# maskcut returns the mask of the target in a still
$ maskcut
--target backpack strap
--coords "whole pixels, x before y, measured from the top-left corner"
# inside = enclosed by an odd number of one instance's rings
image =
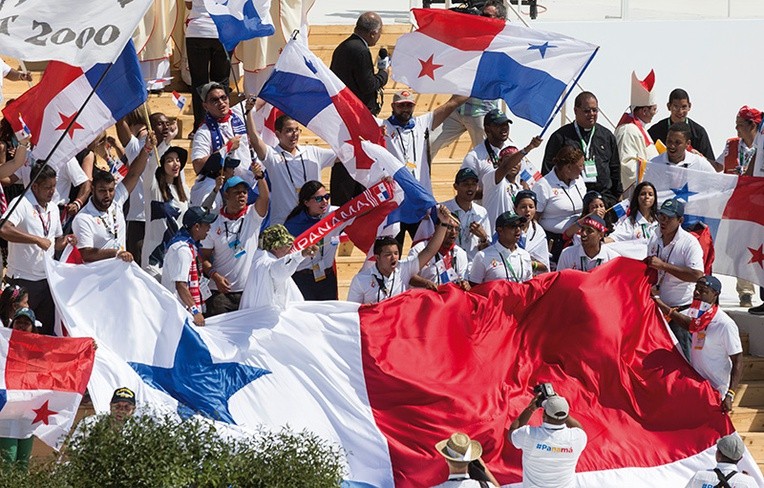
[[[725,476],[717,467],[713,470],[720,482],[714,488],[732,488],[728,482],[733,476],[737,474],[737,471],[732,471],[729,475]]]

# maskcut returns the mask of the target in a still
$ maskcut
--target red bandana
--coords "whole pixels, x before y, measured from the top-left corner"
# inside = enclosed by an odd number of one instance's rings
[[[705,302],[701,302],[700,300],[693,300],[687,312],[688,316],[692,319],[689,326],[689,332],[694,333],[702,331],[706,329],[718,311],[718,305],[711,305]]]

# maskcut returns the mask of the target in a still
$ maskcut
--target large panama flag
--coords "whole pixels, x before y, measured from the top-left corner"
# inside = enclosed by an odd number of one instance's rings
[[[284,426],[310,430],[342,446],[347,454],[348,481],[379,487],[428,487],[446,480],[446,467],[433,445],[458,430],[482,442],[485,461],[502,484],[518,487],[521,480],[521,453],[507,440],[507,427],[528,404],[534,384],[549,382],[570,401],[573,415],[584,425],[589,441],[576,469],[581,487],[683,487],[696,470],[714,467],[715,440],[734,430],[728,416],[720,411],[718,393],[683,360],[650,296],[650,275],[643,262],[620,258],[586,273],[570,270],[542,275],[526,283],[493,282],[466,292],[450,284],[436,291],[413,290],[371,307],[336,301],[295,303],[285,311],[267,307],[214,316],[201,328],[190,326],[190,317],[171,293],[135,265],[112,259],[80,266],[48,262],[48,277],[56,303],[74,336],[95,336],[99,346],[89,390],[98,410],[106,410],[114,388],[125,385],[137,392],[139,402],[205,415],[241,429]],[[749,453],[738,466],[764,481]]]

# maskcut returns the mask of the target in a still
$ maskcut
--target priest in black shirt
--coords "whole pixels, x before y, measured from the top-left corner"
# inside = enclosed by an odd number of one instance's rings
[[[621,167],[616,140],[612,132],[603,126],[597,123],[598,113],[598,101],[593,93],[584,91],[575,98],[574,105],[575,121],[560,128],[550,136],[546,146],[541,173],[546,174],[555,166],[552,160],[556,153],[565,145],[570,145],[581,149],[585,156],[585,168],[582,174],[588,191],[597,191],[604,196],[607,207],[614,205],[618,201],[623,190],[621,180]]]
[[[687,115],[691,108],[691,104],[688,93],[680,87],[671,91],[669,97],[669,101],[667,107],[670,112],[670,116],[655,123],[647,130],[653,141],[661,140],[665,145],[669,128],[673,123],[683,122],[687,123],[690,127],[691,136],[690,141],[691,148],[697,151],[712,163],[716,160],[713,151],[707,132],[702,126],[687,117]]]

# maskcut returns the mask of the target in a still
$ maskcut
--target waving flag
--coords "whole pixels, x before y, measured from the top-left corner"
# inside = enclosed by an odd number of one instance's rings
[[[34,435],[52,447],[58,448],[69,432],[92,371],[95,352],[95,342],[89,338],[60,338],[40,335],[0,327],[0,437],[25,438]]]
[[[20,127],[19,131],[16,131],[15,134],[17,140],[22,140],[32,136],[31,131],[26,123],[20,113],[18,117]]]
[[[173,91],[171,95],[172,100],[174,104],[178,107],[179,110],[183,110],[186,104],[187,100],[185,96],[176,91]]]
[[[613,211],[619,220],[627,215],[629,210],[630,204],[630,200],[622,200],[612,207]]]
[[[685,227],[690,227],[696,222],[700,221],[707,225],[713,239],[715,255],[714,262],[714,272],[746,279],[760,285],[764,285],[764,187],[764,178],[708,173],[656,163],[647,163],[644,180],[652,182],[658,191],[658,203],[670,198],[676,198],[686,203],[684,221]]]
[[[434,9],[412,9],[419,28],[414,32],[401,36],[397,42],[392,60],[393,78],[421,93],[448,93],[466,95],[488,100],[502,98],[514,114],[541,126],[545,126],[566,89],[583,71],[596,53],[598,47],[563,35],[524,27],[499,20]]]
[[[647,266],[638,261],[620,258],[586,273],[571,271],[544,274],[527,283],[492,282],[466,292],[448,284],[436,293],[417,289],[370,307],[338,301],[297,303],[280,313],[270,309],[245,310],[210,318],[203,329],[189,326],[190,317],[171,293],[135,265],[112,259],[75,267],[48,260],[48,277],[53,296],[73,336],[94,336],[100,345],[89,387],[96,409],[105,412],[114,387],[127,386],[136,391],[139,403],[194,410],[243,429],[263,426],[308,429],[344,447],[348,462],[348,479],[379,487],[429,487],[446,479],[446,467],[432,446],[458,429],[483,443],[485,461],[502,484],[521,482],[521,455],[506,438],[507,425],[527,406],[534,384],[550,381],[570,401],[572,413],[584,426],[590,441],[577,466],[581,487],[625,486],[682,487],[695,471],[714,465],[715,440],[734,430],[729,418],[720,412],[718,394],[680,355],[651,297]],[[764,483],[755,461],[748,452],[739,466]],[[104,309],[103,304],[115,295],[122,298]],[[567,323],[575,316],[575,327],[549,327]],[[602,289],[613,299],[601,300]]]
[[[277,136],[275,133],[275,122],[277,118],[283,114],[283,112],[269,103],[263,103],[260,107],[256,109],[254,116],[254,122],[256,127],[260,132],[261,139],[268,145],[274,147],[280,143]]]
[[[326,66],[323,62],[310,51],[299,36],[298,37],[289,41],[282,51],[274,70],[260,92],[259,97],[304,125],[329,144],[338,156],[346,165],[349,173],[362,184],[369,185],[369,170],[373,161],[361,150],[361,141],[365,140],[384,145],[383,131],[367,108]]]
[[[203,0],[207,11],[217,27],[219,39],[227,51],[231,52],[241,41],[258,37],[266,37],[274,34],[275,30],[270,14],[270,0]]]
[[[53,166],[68,161],[95,139],[98,135],[145,101],[148,96],[132,42],[129,42],[120,56],[110,68],[108,64],[98,64],[87,70],[57,62],[49,63],[40,82],[4,108],[2,112],[15,131],[22,129],[18,115],[22,114],[32,133],[33,150],[31,155],[36,159],[46,159],[58,140],[64,137],[49,161]],[[88,100],[78,117],[78,111],[95,87],[95,94]]]

